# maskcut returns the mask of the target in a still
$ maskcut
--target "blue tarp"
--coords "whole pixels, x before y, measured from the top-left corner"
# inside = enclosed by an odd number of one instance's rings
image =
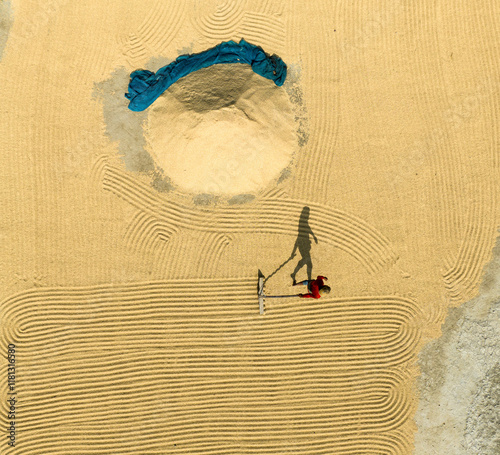
[[[286,79],[287,67],[283,60],[275,54],[271,55],[266,54],[262,48],[249,43],[242,38],[239,43],[232,41],[224,42],[212,48],[197,54],[187,54],[179,56],[175,61],[159,69],[156,73],[146,70],[137,70],[131,73],[128,91],[125,95],[130,101],[129,108],[133,111],[142,111],[148,107],[171,85],[179,79],[195,71],[215,64],[230,63],[243,63],[251,65],[254,72],[266,78],[274,81],[277,86],[281,86]]]

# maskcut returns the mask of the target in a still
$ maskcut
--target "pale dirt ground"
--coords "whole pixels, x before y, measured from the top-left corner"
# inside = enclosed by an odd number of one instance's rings
[[[490,450],[481,440],[482,429],[490,427],[474,409],[493,406],[470,384],[470,399],[442,415],[431,411],[442,395],[433,383],[452,384],[445,378],[432,379],[432,344],[421,358],[426,381],[419,381],[418,355],[426,342],[438,338],[449,309],[476,297],[484,268],[491,259],[499,224],[498,84],[499,80],[498,4],[495,0],[348,3],[255,0],[251,1],[29,1],[3,0],[1,4],[0,60],[1,237],[2,349],[15,342],[18,352],[17,383],[19,415],[16,450],[8,450],[4,437],[1,453],[42,454],[287,453],[330,454],[439,454],[442,441],[453,440],[459,450]],[[123,97],[130,72],[141,67],[156,69],[185,52],[199,52],[222,41],[242,38],[280,56],[289,66],[291,76],[276,95],[275,116],[286,93],[299,146],[289,146],[290,116],[280,120],[285,139],[277,138],[278,156],[266,155],[258,136],[247,142],[247,152],[258,149],[260,159],[242,161],[253,180],[249,187],[235,170],[241,165],[236,151],[219,182],[220,191],[199,191],[198,181],[182,188],[168,167],[168,153],[159,143],[162,110],[168,111],[167,94],[151,112],[131,113]],[[301,256],[290,257],[300,229],[302,253],[307,252],[307,231],[318,238],[311,245],[312,274],[328,275],[333,294],[319,301],[267,300],[265,316],[259,316],[255,287],[258,268],[267,276],[266,293],[292,293],[290,276]],[[256,125],[240,123],[240,129],[216,128],[218,138],[209,136],[209,120],[222,115],[213,106],[204,111],[204,135],[230,155],[230,142]],[[496,367],[487,360],[495,348],[478,346],[482,358],[473,382],[495,391]],[[442,429],[454,419],[458,421],[460,443]],[[307,223],[298,224],[304,207],[311,208]],[[473,334],[462,352],[475,352]],[[6,401],[2,399],[2,427],[6,426]],[[481,318],[490,322],[490,310],[482,308]],[[453,352],[453,338],[440,352]],[[267,178],[255,179],[260,165]]]

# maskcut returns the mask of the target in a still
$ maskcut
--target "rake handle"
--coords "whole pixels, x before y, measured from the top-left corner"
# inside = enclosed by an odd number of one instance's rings
[[[262,296],[266,299],[267,298],[280,298],[295,297],[299,297],[299,294],[294,294],[292,295],[284,295],[270,296],[266,295]]]

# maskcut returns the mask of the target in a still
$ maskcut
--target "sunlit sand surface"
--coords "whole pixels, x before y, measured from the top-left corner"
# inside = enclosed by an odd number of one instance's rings
[[[465,305],[478,295],[485,266],[490,262],[500,220],[498,89],[499,85],[498,2],[369,2],[361,5],[323,1],[227,1],[87,2],[15,0],[0,2],[9,19],[0,21],[1,178],[0,276],[3,367],[9,342],[17,346],[16,383],[18,410],[14,449],[2,438],[0,454],[308,454],[313,455],[432,454],[437,441],[457,440],[456,447],[487,447],[443,432],[451,417],[432,411],[445,396],[418,388],[444,383],[426,370],[427,383],[416,383],[422,367],[447,364],[439,353],[419,366],[418,356],[427,342],[438,339],[450,308]],[[281,88],[239,65],[211,67],[178,81],[144,113],[129,112],[125,96],[129,73],[139,68],[155,70],[185,53],[203,51],[223,41],[243,38],[286,61],[291,75]],[[257,296],[258,270],[266,276],[266,295],[294,294],[290,275],[304,255],[309,255],[313,276],[326,275],[333,292],[320,300],[268,299],[261,317]],[[489,426],[478,410],[469,421],[460,413],[469,440]],[[0,422],[7,429],[7,382],[3,379]],[[305,267],[297,273],[297,281],[308,277]],[[477,384],[492,385],[477,372]],[[299,220],[308,212],[307,231]],[[297,256],[291,254],[298,241],[302,245]],[[489,309],[473,312],[486,319]]]
[[[255,74],[248,65],[234,64],[216,66],[198,71],[178,81],[153,104],[150,110],[147,136],[151,152],[158,164],[179,188],[188,192],[232,195],[242,193],[256,193],[278,178],[280,174],[291,162],[294,154],[298,149],[298,139],[292,105],[285,90],[269,80]]]

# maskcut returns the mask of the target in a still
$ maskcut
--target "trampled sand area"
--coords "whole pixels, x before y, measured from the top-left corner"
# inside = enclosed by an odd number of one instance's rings
[[[498,436],[489,414],[498,385],[498,264],[491,264],[481,289],[485,268],[492,259],[500,221],[499,86],[499,4],[496,0],[343,3],[323,1],[133,1],[1,0],[0,5],[0,126],[2,218],[0,275],[3,366],[9,358],[12,374],[2,380],[0,453],[24,454],[438,454],[495,453]],[[131,72],[141,67],[155,71],[184,54],[200,52],[220,43],[241,38],[283,58],[289,75],[281,88],[241,64],[218,65],[198,71],[177,82],[146,111],[132,113],[124,96]],[[302,257],[311,262],[313,275],[327,275],[333,293],[320,299],[266,299],[264,316],[258,313],[257,273],[263,271],[267,294],[294,294],[290,276]],[[304,265],[296,279],[308,276]]]

